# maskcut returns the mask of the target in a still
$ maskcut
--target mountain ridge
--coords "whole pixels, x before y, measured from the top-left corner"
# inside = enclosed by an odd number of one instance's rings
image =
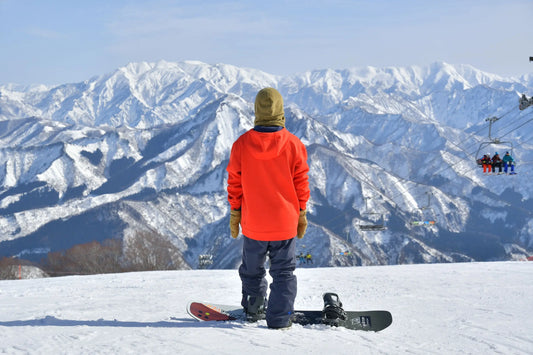
[[[517,110],[519,93],[532,93],[530,77],[504,78],[479,71],[472,66],[435,63],[428,67],[326,69],[283,77],[224,64],[210,65],[198,61],[134,63],[79,83],[16,91],[13,85],[0,85],[0,225],[5,232],[0,241],[6,253],[18,254],[29,248],[21,239],[34,239],[36,250],[55,250],[56,246],[45,245],[56,225],[84,216],[100,216],[104,230],[101,236],[74,237],[64,228],[57,234],[74,243],[117,236],[127,238],[136,227],[158,231],[178,246],[193,267],[199,254],[215,254],[214,267],[236,267],[240,242],[232,240],[226,227],[228,208],[225,198],[225,168],[233,140],[252,127],[254,94],[264,86],[277,87],[284,97],[288,129],[302,139],[309,152],[311,195],[309,206],[310,229],[298,248],[312,251],[318,264],[384,264],[468,260],[508,260],[533,252],[532,195],[528,176],[531,172],[533,128],[527,124],[519,133],[512,129],[527,121],[530,113]],[[511,177],[484,177],[476,166],[474,154],[480,143],[487,140],[487,124],[483,120],[490,115],[500,115],[507,125],[493,128],[493,134],[510,131],[521,174]],[[383,221],[389,229],[382,232],[361,231],[359,225]],[[414,227],[412,220],[434,218],[438,224],[426,227]],[[332,255],[346,250],[357,256],[340,260]],[[503,184],[490,187],[491,179],[510,179]],[[487,248],[487,253],[474,253],[475,245]],[[108,219],[98,211],[113,211]],[[510,146],[501,145],[490,148],[505,149]],[[229,255],[215,257],[223,251]]]

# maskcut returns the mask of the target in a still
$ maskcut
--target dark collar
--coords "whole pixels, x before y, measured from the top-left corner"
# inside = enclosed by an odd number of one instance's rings
[[[254,129],[256,131],[266,133],[277,132],[283,129],[285,127],[279,126],[255,126]]]

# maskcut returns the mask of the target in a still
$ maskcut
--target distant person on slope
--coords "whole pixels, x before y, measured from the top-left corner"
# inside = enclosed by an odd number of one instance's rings
[[[308,179],[307,151],[302,142],[285,128],[285,120],[282,95],[274,88],[266,88],[259,91],[255,100],[255,127],[242,135],[233,143],[228,168],[228,200],[231,206],[230,227],[232,237],[237,239],[240,223],[244,237],[242,261],[239,272],[242,283],[242,299],[241,304],[246,311],[248,320],[255,321],[266,317],[268,328],[285,328],[291,325],[291,316],[297,291],[297,280],[293,272],[296,267],[295,236],[302,239],[307,227],[306,206],[310,193]],[[268,284],[264,265],[268,254],[270,261],[270,274],[273,280],[270,286],[270,295],[266,301]]]

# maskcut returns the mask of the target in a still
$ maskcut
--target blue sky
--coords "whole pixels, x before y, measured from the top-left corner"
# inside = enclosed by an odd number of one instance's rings
[[[366,0],[331,0],[325,1],[303,0],[241,1],[231,0],[159,1],[91,0],[0,0],[0,84],[14,83],[23,84],[41,83],[50,85],[81,81],[110,72],[130,62],[199,60],[210,64],[223,63],[262,70],[272,74],[285,75],[316,69],[339,69],[371,65],[378,67],[391,66],[424,65],[439,61],[455,64],[470,64],[479,69],[504,76],[519,75],[533,72],[533,64],[527,60],[533,55],[533,0],[410,0],[404,1]]]

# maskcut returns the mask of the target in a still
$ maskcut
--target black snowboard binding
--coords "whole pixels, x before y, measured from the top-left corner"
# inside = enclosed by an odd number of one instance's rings
[[[247,305],[244,309],[246,314],[246,320],[250,322],[256,322],[259,320],[265,319],[266,315],[265,314],[265,308],[266,298],[259,296],[247,296]]]
[[[324,303],[324,307],[322,313],[323,323],[332,326],[339,326],[339,322],[346,320],[346,312],[342,309],[342,304],[337,294],[333,293],[326,293],[323,295]]]

